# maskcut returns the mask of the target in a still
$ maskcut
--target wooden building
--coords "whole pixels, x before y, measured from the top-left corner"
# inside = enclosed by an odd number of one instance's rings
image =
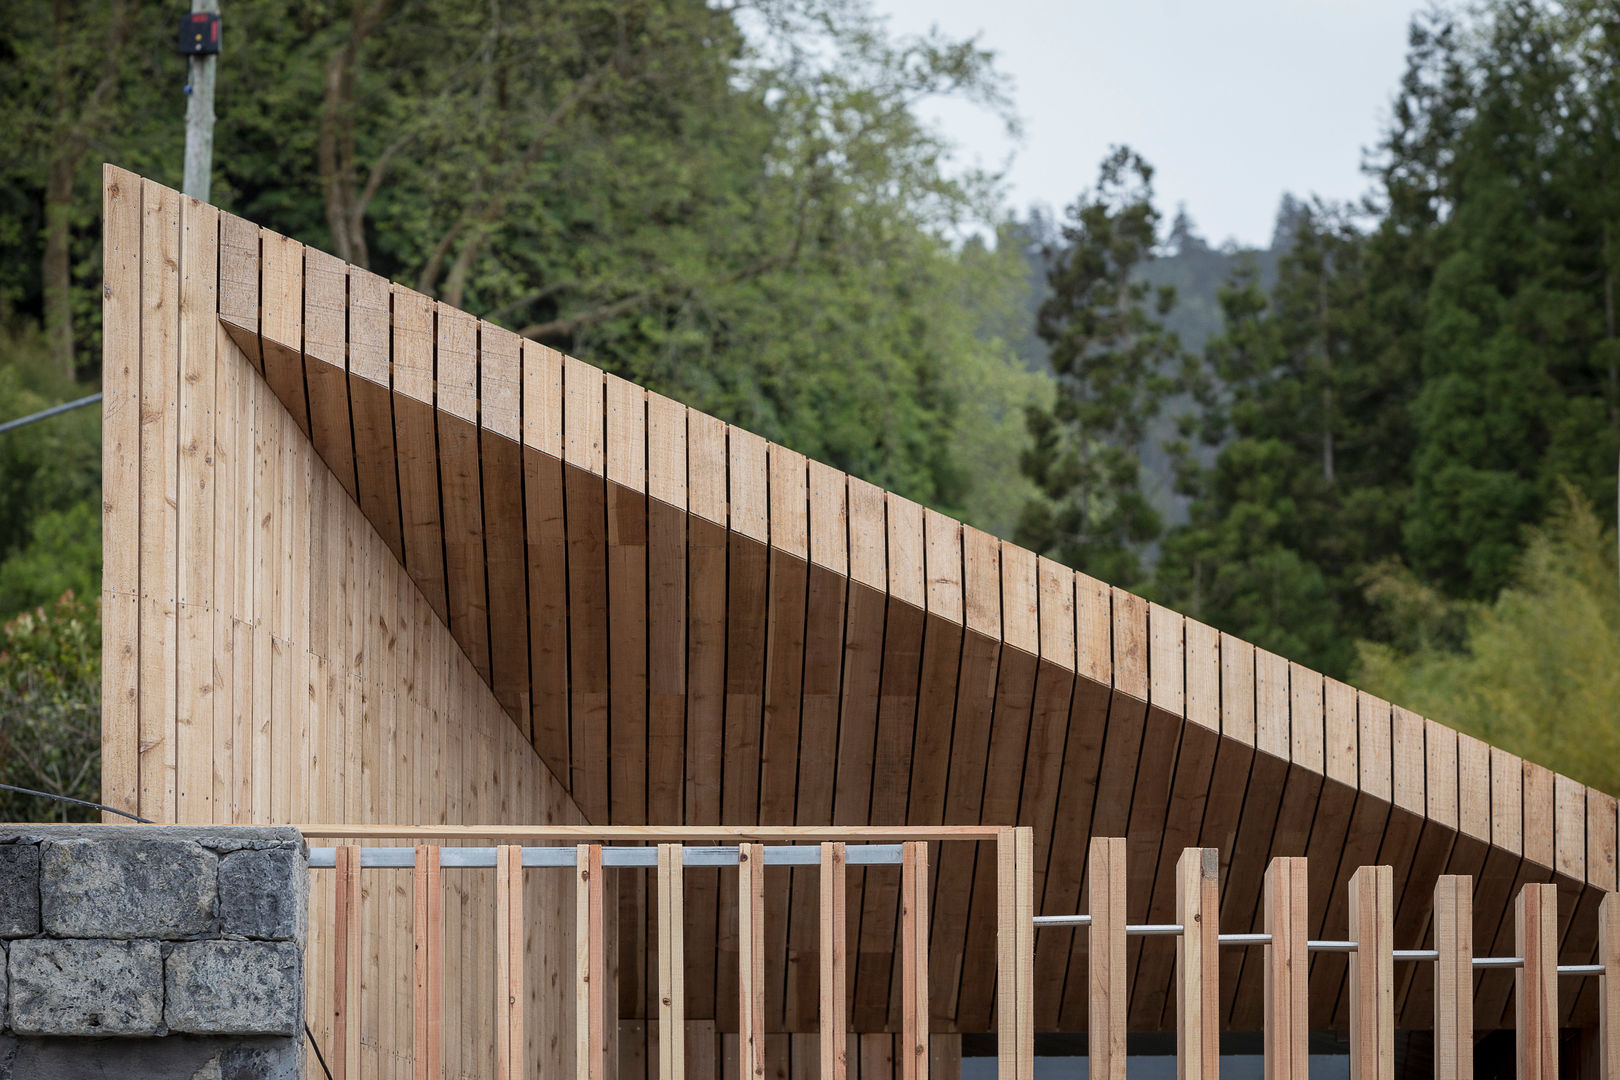
[[[1552,1003],[1540,1031],[1596,1029],[1611,979],[1568,973],[1529,995],[1514,910],[1528,884],[1533,926],[1557,965],[1601,965],[1599,904],[1616,886],[1616,799],[954,520],[270,231],[110,166],[105,181],[105,495],[103,800],[158,821],[306,823],[391,827],[409,844],[431,826],[913,826],[1028,826],[1033,913],[1109,915],[1119,927],[1034,924],[1028,1029],[1081,1034],[1105,1018],[1108,1038],[1178,1029],[1177,938],[1123,927],[1175,923],[1182,850],[1211,848],[1210,933],[1267,928],[1268,866],[1286,876],[1299,940],[1343,941],[1379,902],[1395,949],[1446,950],[1521,959],[1514,971],[1401,961],[1387,978],[1392,1031],[1434,1028],[1438,997],[1470,1000],[1474,1032],[1513,1028],[1527,1001]],[[997,1030],[997,851],[965,839],[933,842],[921,880],[852,865],[844,898],[851,1070],[886,1079],[911,998],[897,943],[914,893],[926,907],[926,1016],[935,1073],[953,1075],[965,1036]],[[309,1021],[328,1048],[339,1013],[362,1076],[420,1076],[411,875],[356,867],[365,948],[332,970],[334,876],[316,876]],[[763,947],[763,987],[754,1019],[772,1075],[818,1075],[820,882],[814,865],[763,869],[763,920],[743,927],[742,954]],[[576,1069],[575,881],[540,869],[522,871],[523,1032],[510,1074],[554,1076]],[[684,1060],[693,1076],[714,1075],[739,1053],[739,895],[734,871],[691,868],[684,876]],[[487,872],[444,869],[444,1076],[496,1076],[496,886]],[[608,1023],[621,1077],[659,1071],[659,906],[651,871],[607,870]],[[1271,1031],[1274,947],[1224,949],[1203,1014],[1224,1032]],[[1355,953],[1320,948],[1294,965],[1297,1030],[1351,1031]],[[1354,900],[1360,867],[1393,868],[1367,907]]]

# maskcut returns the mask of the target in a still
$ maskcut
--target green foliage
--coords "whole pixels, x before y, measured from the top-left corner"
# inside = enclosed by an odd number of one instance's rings
[[[936,94],[970,99],[1009,119],[1002,80],[981,48],[937,35],[895,38],[862,0],[783,0],[726,8],[695,0],[574,0],[493,8],[424,2],[243,0],[228,11],[218,87],[213,198],[220,205],[915,498],[944,508],[974,506],[973,476],[952,443],[979,404],[963,407],[961,393],[1001,374],[986,369],[975,319],[956,317],[953,306],[1005,266],[967,266],[956,227],[994,214],[990,178],[948,168],[944,138],[918,122],[914,105]],[[81,372],[94,375],[99,315],[99,159],[113,160],[171,184],[179,180],[183,63],[166,50],[174,12],[148,0],[99,5],[29,3],[0,34],[0,79],[9,100],[28,104],[3,120],[14,154],[0,171],[0,301],[29,323],[52,323],[46,220],[54,199],[65,199],[76,356]],[[72,182],[65,194],[50,185],[65,168]],[[82,154],[56,154],[70,135]],[[119,93],[96,97],[109,78]]]
[[[1363,641],[1358,647],[1357,679],[1364,688],[1609,792],[1620,792],[1620,726],[1615,725],[1615,703],[1620,700],[1620,577],[1614,529],[1603,529],[1587,500],[1568,488],[1545,526],[1532,532],[1507,585],[1491,603],[1451,600],[1398,565],[1388,563],[1371,576],[1370,586],[1390,624],[1404,628],[1398,646]]]
[[[1153,588],[1157,598],[1289,657],[1340,675],[1351,661],[1349,627],[1367,616],[1359,581],[1361,569],[1398,541],[1404,488],[1399,368],[1378,363],[1384,330],[1369,314],[1370,245],[1342,210],[1320,204],[1297,209],[1289,248],[1279,260],[1276,285],[1264,293],[1253,267],[1241,268],[1221,295],[1226,332],[1208,343],[1195,389],[1201,408],[1186,424],[1186,434],[1219,451],[1208,467],[1189,441],[1179,446],[1180,490],[1193,498],[1188,522],[1166,534]]]
[[[1130,149],[1119,147],[1102,164],[1097,185],[1072,206],[1048,275],[1049,295],[1038,312],[1037,331],[1049,347],[1048,359],[1057,381],[1054,403],[1027,410],[1033,445],[1021,461],[1043,497],[1028,502],[1018,530],[1020,541],[1106,580],[1132,583],[1138,578],[1140,547],[1157,536],[1161,523],[1142,492],[1138,451],[1148,423],[1174,387],[1184,355],[1177,339],[1161,323],[1174,301],[1173,289],[1151,287],[1138,273],[1155,255],[1159,215],[1152,202],[1152,168]]]
[[[0,783],[92,801],[97,800],[99,787],[101,693],[100,678],[101,629],[98,604],[66,594],[53,603],[20,614],[0,628]],[[0,789],[0,821],[96,820],[96,811]]]
[[[1525,527],[1541,521],[1565,481],[1608,516],[1615,508],[1614,467],[1620,452],[1620,346],[1616,345],[1614,236],[1620,211],[1609,177],[1620,171],[1620,146],[1611,125],[1620,94],[1612,60],[1620,35],[1620,16],[1599,4],[1551,5],[1503,0],[1462,14],[1436,8],[1414,19],[1408,63],[1386,137],[1372,160],[1375,191],[1363,207],[1297,206],[1275,286],[1262,290],[1252,273],[1237,275],[1223,298],[1224,333],[1206,346],[1197,413],[1179,457],[1190,520],[1164,536],[1152,590],[1163,601],[1342,678],[1355,659],[1350,643],[1371,633],[1393,645],[1402,636],[1364,589],[1370,573],[1396,560],[1443,599],[1488,602],[1509,580],[1524,548]]]
[[[100,411],[90,406],[0,434],[0,613],[0,617],[50,601],[69,591],[92,597],[99,592],[101,559]],[[92,392],[54,375],[38,333],[9,333],[0,326],[0,420],[10,420]]]

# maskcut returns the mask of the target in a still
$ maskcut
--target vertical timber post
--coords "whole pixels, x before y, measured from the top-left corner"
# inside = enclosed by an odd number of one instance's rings
[[[1126,913],[1126,845],[1124,837],[1098,837],[1091,840],[1089,855],[1089,1000],[1088,1035],[1091,1077],[1095,1080],[1126,1080],[1126,1035],[1128,998],[1125,937]]]
[[[1176,942],[1177,957],[1176,1016],[1178,1080],[1215,1080],[1219,1075],[1220,1006],[1218,952],[1218,918],[1219,908],[1218,853],[1214,848],[1185,848],[1177,864],[1177,920],[1183,929]]]
[[[1352,1076],[1366,1080],[1393,1080],[1394,1068],[1393,871],[1389,866],[1361,866],[1349,880],[1348,934],[1358,944],[1350,963],[1350,1066]],[[1440,1032],[1436,1030],[1436,1045],[1438,1050]]]
[[[1604,1080],[1620,1080],[1620,893],[1611,892],[1604,896],[1599,909],[1598,958],[1604,969],[1599,985],[1599,1005],[1600,1077]]]
[[[1307,940],[1308,910],[1308,868],[1305,858],[1283,857],[1272,859],[1264,878],[1266,931],[1271,941],[1265,946],[1264,985],[1264,1054],[1266,1080],[1291,1080],[1307,1076],[1308,1060],[1308,963]]]
[[[1443,875],[1436,882],[1433,904],[1435,945],[1438,955],[1435,972],[1434,1007],[1435,1080],[1468,1080],[1474,1076],[1473,950],[1472,879],[1466,876]]]
[[[1515,973],[1515,1016],[1517,1032],[1517,1059],[1516,1076],[1521,1080],[1555,1080],[1558,1074],[1557,944],[1558,940],[1557,886],[1548,884],[1526,884],[1515,901],[1516,942],[1523,964]]]

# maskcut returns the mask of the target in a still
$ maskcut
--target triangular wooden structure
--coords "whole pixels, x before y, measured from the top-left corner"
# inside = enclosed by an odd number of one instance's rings
[[[1473,874],[1477,950],[1511,950],[1513,897],[1524,882],[1556,881],[1565,961],[1593,955],[1597,901],[1615,886],[1615,799],[979,531],[293,241],[110,166],[106,175],[105,801],[161,820],[657,824],[1026,824],[1034,827],[1037,912],[1083,911],[1088,836],[1127,836],[1132,920],[1172,921],[1175,861],[1187,845],[1221,850],[1222,929],[1252,927],[1269,858],[1309,855],[1313,937],[1344,936],[1347,879],[1363,863],[1394,866],[1397,941],[1424,939],[1437,875]],[[936,860],[931,964],[936,1031],[989,1031],[994,1000],[993,869],[945,843]],[[768,1031],[814,1030],[814,877],[768,874]],[[900,994],[891,970],[898,885],[850,874],[855,1029],[892,1031]],[[726,1022],[735,899],[698,874],[687,902],[688,1016]],[[1052,928],[1036,939],[1036,1030],[1077,1032],[1086,1026],[1084,935]],[[1132,1029],[1165,1029],[1174,1003],[1171,942],[1146,937],[1130,944]],[[644,884],[621,897],[620,1016],[647,1018]],[[1312,1027],[1345,1026],[1344,958],[1324,953],[1311,963]],[[1221,1009],[1232,1029],[1257,1028],[1261,987],[1233,954]],[[1429,977],[1412,967],[1397,988],[1400,1027],[1429,1026]],[[1512,979],[1482,975],[1479,1026],[1502,1022]],[[1591,989],[1565,995],[1566,1021],[1592,1016]]]

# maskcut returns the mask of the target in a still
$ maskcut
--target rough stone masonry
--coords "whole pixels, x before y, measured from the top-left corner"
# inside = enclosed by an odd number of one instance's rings
[[[0,824],[0,1080],[114,1077],[167,1080],[294,1080],[303,1076],[303,955],[307,934],[308,886],[307,849],[299,832],[291,828]]]

